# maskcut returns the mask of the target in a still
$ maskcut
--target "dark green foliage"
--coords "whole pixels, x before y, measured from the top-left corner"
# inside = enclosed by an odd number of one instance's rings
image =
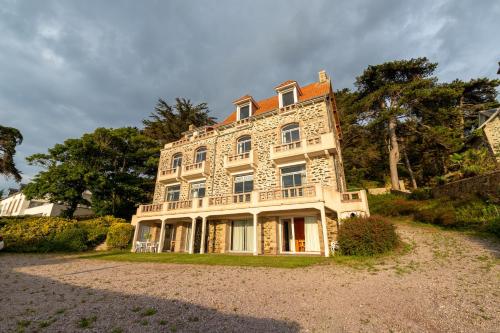
[[[160,98],[155,108],[155,111],[151,114],[150,119],[143,120],[144,128],[144,134],[149,137],[155,140],[162,146],[166,143],[180,139],[183,132],[187,131],[190,125],[197,127],[215,124],[215,118],[209,116],[209,110],[206,103],[202,103],[194,106],[189,99],[181,98],[176,98],[176,104],[172,107],[167,102]]]
[[[398,216],[406,216],[414,214],[422,205],[422,204],[416,201],[409,200],[402,196],[393,194],[385,194],[383,195],[370,195],[369,198],[370,213],[379,215],[395,217]]]
[[[16,167],[14,163],[14,158],[16,151],[16,146],[21,144],[23,140],[21,133],[17,129],[0,125],[0,174],[9,177],[13,177],[17,182],[21,181],[21,173]]]
[[[62,230],[61,232],[55,234],[47,251],[70,252],[75,252],[82,251],[87,249],[86,242],[86,232],[82,229],[75,226],[75,227]]]
[[[423,208],[419,210],[414,213],[414,217],[417,221],[448,227],[457,227],[457,222],[454,209],[451,205],[445,205],[443,206],[437,206],[433,207]]]
[[[413,190],[411,194],[409,195],[409,199],[414,200],[425,200],[432,199],[432,197],[433,197],[431,188],[418,188],[414,190]]]
[[[134,227],[127,223],[117,223],[112,225],[109,229],[107,236],[106,243],[109,249],[124,249],[129,245],[133,235]]]
[[[339,230],[339,236],[338,240],[341,254],[346,255],[354,255],[369,256],[386,252],[394,249],[397,245],[399,240],[393,224],[380,216],[374,215],[368,218],[355,218],[344,220]]]
[[[490,223],[486,226],[486,231],[500,238],[500,216],[498,216],[492,219]]]

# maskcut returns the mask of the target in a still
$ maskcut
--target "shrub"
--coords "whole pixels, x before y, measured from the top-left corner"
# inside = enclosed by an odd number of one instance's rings
[[[385,194],[383,195],[373,195],[369,196],[370,211],[375,214],[386,216],[402,216],[411,215],[415,213],[423,204],[419,202],[415,201],[408,200],[401,196],[392,194]]]
[[[70,252],[82,251],[87,248],[86,243],[86,234],[84,230],[76,227],[65,229],[55,235],[49,246],[48,251],[72,251]]]
[[[500,237],[500,217],[496,217],[487,224],[485,228],[486,231],[498,237]]]
[[[451,227],[452,226],[458,226],[455,214],[455,211],[453,207],[448,205],[444,205],[446,206],[429,207],[421,209],[414,214],[415,219],[421,222]]]
[[[131,224],[125,223],[114,223],[109,229],[107,236],[106,243],[109,249],[123,249],[127,247],[131,241],[134,228]]]
[[[433,198],[432,192],[430,188],[418,188],[414,190],[413,190],[411,194],[409,195],[409,199],[414,200],[428,200]]]
[[[392,250],[398,245],[398,237],[395,231],[394,225],[382,217],[376,215],[366,218],[354,218],[345,220],[342,224],[339,231],[339,245],[341,254],[346,255],[373,255]]]
[[[77,229],[76,221],[55,217],[31,217],[23,219],[9,221],[0,231],[4,238],[6,250],[16,252],[38,252],[61,251],[71,251],[76,248],[82,249],[79,243],[80,237],[77,241],[72,242],[70,235],[76,235],[76,231],[67,231],[71,229]],[[57,236],[62,233],[64,235]]]
[[[85,231],[87,240],[87,245],[90,247],[94,247],[105,241],[110,226],[116,223],[125,223],[125,220],[111,216],[102,216],[104,217],[99,217],[88,220],[82,221],[78,223],[81,228]]]

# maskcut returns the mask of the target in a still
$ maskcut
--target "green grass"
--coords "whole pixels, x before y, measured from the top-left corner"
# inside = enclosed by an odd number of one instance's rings
[[[334,259],[318,256],[264,256],[242,255],[214,254],[197,254],[175,253],[133,253],[126,251],[111,251],[102,253],[90,254],[85,254],[78,257],[85,259],[94,259],[114,261],[139,262],[167,263],[186,264],[214,265],[235,266],[267,267],[284,268],[294,268],[305,267],[318,264],[333,263]]]

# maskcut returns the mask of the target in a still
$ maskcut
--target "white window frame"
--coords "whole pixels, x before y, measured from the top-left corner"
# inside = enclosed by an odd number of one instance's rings
[[[304,179],[304,182],[299,186],[303,186],[306,185],[307,181],[307,167],[306,163],[297,163],[299,164],[284,165],[279,167],[279,171],[280,183],[282,188],[286,188],[285,187],[283,184],[283,176],[282,169],[284,168],[293,167],[297,166],[295,167],[303,166],[304,168],[304,170],[300,172],[288,173],[284,175],[291,175],[299,173],[303,174],[302,175],[301,179]]]
[[[237,105],[237,118],[238,122],[240,120],[249,119],[253,114],[253,108],[252,103],[247,103],[245,104]],[[248,106],[249,108],[249,116],[246,118],[241,119],[241,117],[240,112],[241,108],[245,107]]]
[[[252,150],[252,137],[249,135],[243,135],[237,139],[236,147],[237,153],[238,155],[246,153]],[[240,144],[243,144],[247,142],[250,142],[250,150],[248,151],[243,151],[239,148],[241,147]],[[241,140],[244,139],[246,140]]]
[[[171,168],[174,169],[179,168],[177,167],[182,167],[182,163],[183,157],[182,153],[177,153],[172,156],[171,164]],[[180,164],[178,166],[174,166],[176,160],[179,160],[180,158]]]
[[[233,183],[232,188],[233,194],[240,194],[249,193],[253,192],[254,188],[254,174],[252,173],[248,173],[244,172],[246,173],[238,174],[233,176]],[[245,178],[251,176],[252,186],[252,191],[248,192],[244,192],[238,193],[235,192],[236,178],[241,177],[243,177],[244,178],[242,182],[245,182],[251,180]],[[244,185],[243,188],[244,190]]]
[[[294,87],[288,88],[281,91],[279,91],[279,108],[282,108],[283,106],[283,94],[285,94],[291,91],[293,91],[294,101],[293,105],[294,104],[298,102],[298,96],[297,89],[294,85]]]
[[[282,144],[290,144],[292,143],[301,141],[302,136],[300,124],[298,123],[297,123],[292,123],[284,125],[281,129],[281,140]],[[297,130],[299,135],[299,139],[296,141],[285,142],[285,133],[288,133]],[[297,128],[283,130],[284,128],[291,125],[295,125],[296,124],[297,126]]]
[[[202,198],[206,196],[206,180],[200,180],[198,181],[190,182],[190,189],[189,194],[191,199],[200,198]],[[193,195],[193,190],[194,190],[193,186],[197,186],[198,187],[197,190],[201,189],[199,188],[203,188],[205,189],[205,193],[203,197],[199,197],[199,195],[198,194],[195,198]],[[199,184],[203,184],[203,186],[198,186]]]
[[[195,156],[194,159],[195,163],[200,163],[204,161],[206,161],[207,155],[208,150],[206,146],[202,146],[198,148],[197,148],[195,152]],[[205,155],[204,160],[198,161],[198,154],[202,153],[202,151]]]
[[[173,183],[175,184],[170,184],[170,185],[166,187],[165,192],[165,202],[177,202],[175,201],[168,201],[169,188],[170,188],[174,187],[179,186],[179,197],[177,201],[181,200],[180,199],[181,188],[181,184],[179,183]]]

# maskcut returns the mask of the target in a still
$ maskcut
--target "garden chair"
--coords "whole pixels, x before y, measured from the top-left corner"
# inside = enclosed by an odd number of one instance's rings
[[[335,255],[335,253],[339,248],[338,241],[332,241],[330,246],[330,250],[332,255]]]
[[[139,241],[136,241],[135,250],[136,254],[138,252],[144,252],[144,243]]]

